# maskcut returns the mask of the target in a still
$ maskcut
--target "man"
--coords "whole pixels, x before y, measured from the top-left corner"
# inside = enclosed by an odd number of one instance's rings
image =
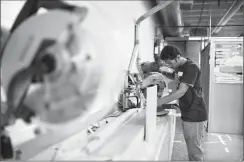
[[[172,69],[174,69],[174,73],[178,79],[177,90],[169,95],[162,98],[159,98],[157,104],[159,108],[164,104],[166,104],[174,100],[179,99],[179,105],[181,112],[181,116],[182,122],[183,132],[187,146],[189,161],[204,161],[203,143],[203,139],[207,118],[206,104],[203,98],[202,91],[202,86],[200,81],[201,73],[199,68],[193,61],[188,58],[181,57],[181,51],[175,46],[168,45],[163,48],[161,53],[160,58],[164,65]]]

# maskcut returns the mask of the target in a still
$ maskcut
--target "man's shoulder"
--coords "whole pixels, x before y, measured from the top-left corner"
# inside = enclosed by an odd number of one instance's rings
[[[187,62],[183,68],[187,69],[191,68],[189,69],[197,69],[199,72],[200,68],[197,64],[190,60],[191,61],[187,61]]]

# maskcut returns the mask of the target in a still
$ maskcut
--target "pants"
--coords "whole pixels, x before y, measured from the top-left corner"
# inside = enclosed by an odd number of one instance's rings
[[[204,157],[203,142],[204,134],[207,122],[206,121],[202,122],[188,122],[182,121],[183,132],[187,147],[189,161],[204,161]]]

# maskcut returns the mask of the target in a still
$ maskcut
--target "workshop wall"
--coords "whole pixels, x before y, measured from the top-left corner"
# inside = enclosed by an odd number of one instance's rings
[[[91,1],[87,2],[83,1],[65,1],[71,4],[80,5],[78,6],[87,5],[96,9],[103,17],[107,21],[103,23],[105,23],[110,27],[112,26],[116,28],[115,34],[121,42],[122,49],[124,50],[124,57],[130,57],[133,49],[134,37],[134,21],[151,8],[148,1]],[[153,50],[154,28],[154,20],[152,17],[145,20],[141,23],[140,30],[140,50],[141,56],[143,61],[153,61]],[[24,1],[18,2],[20,1],[2,1],[1,4],[1,26],[5,27],[6,29],[10,29],[17,15],[20,11],[22,6],[24,5]],[[99,30],[99,27],[96,28]]]
[[[95,8],[101,14],[106,18],[107,22],[106,22],[108,26],[112,26],[117,29],[117,35],[124,54],[123,57],[127,57],[128,62],[132,52],[134,44],[134,21],[140,17],[143,14],[149,10],[149,6],[147,6],[147,2],[141,1],[89,1],[89,5]],[[140,54],[142,61],[153,61],[153,55],[154,33],[154,20],[152,17],[145,20],[141,23],[139,32],[140,40]],[[85,2],[81,1],[70,1],[71,4],[81,5]]]

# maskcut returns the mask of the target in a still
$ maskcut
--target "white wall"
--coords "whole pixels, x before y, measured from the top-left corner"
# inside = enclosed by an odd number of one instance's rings
[[[98,10],[101,15],[102,13],[104,17],[108,26],[113,26],[120,32],[120,36],[121,45],[124,51],[124,56],[129,58],[131,54],[133,49],[134,37],[134,21],[138,18],[148,10],[148,8],[143,1],[90,1],[89,4],[93,6]],[[153,52],[154,26],[152,18],[148,18],[141,23],[140,28],[140,53],[143,61],[153,61]],[[73,4],[82,5],[83,1],[69,1]]]
[[[149,9],[145,4],[145,2],[141,1],[90,1],[89,4],[99,10],[100,13],[103,14],[105,19],[106,19],[109,26],[115,25],[125,38],[127,43],[123,45],[128,52],[128,53],[132,53],[134,34],[134,28],[133,24],[135,20]],[[143,60],[153,60],[153,55],[148,54],[153,51],[153,42],[154,30],[152,17],[142,22],[140,32],[140,36],[141,40],[140,49]],[[21,1],[1,1],[1,25],[8,29],[10,29],[16,17],[20,11],[24,4],[25,0]],[[72,4],[81,5],[87,3],[83,1],[65,1]],[[113,25],[112,23],[116,21]]]

